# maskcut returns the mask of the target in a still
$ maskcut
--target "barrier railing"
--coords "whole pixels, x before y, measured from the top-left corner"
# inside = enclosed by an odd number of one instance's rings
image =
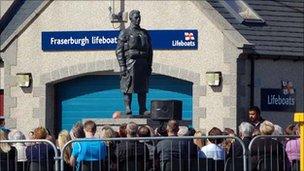
[[[248,147],[248,163],[249,169],[247,170],[259,170],[278,171],[283,170],[281,171],[290,170],[292,166],[291,166],[286,153],[285,144],[289,138],[290,139],[299,138],[299,136],[293,136],[295,135],[290,136],[284,135],[278,136],[261,135],[254,137],[251,141]],[[296,167],[294,170],[298,170]]]
[[[77,146],[82,143],[87,144],[87,145],[94,142],[104,142],[107,146],[107,153],[106,157],[102,156],[100,160],[93,162],[79,163],[78,167],[83,167],[80,165],[85,165],[93,170],[93,168],[97,168],[97,170],[141,170],[165,170],[165,168],[171,168],[171,170],[200,170],[204,168],[204,170],[224,170],[227,161],[225,157],[221,160],[207,159],[207,156],[199,156],[199,150],[193,143],[193,139],[200,139],[204,140],[209,139],[214,139],[219,141],[222,139],[233,139],[241,145],[242,153],[243,170],[247,170],[246,151],[244,144],[240,138],[232,136],[211,136],[195,137],[188,136],[184,137],[146,137],[124,138],[96,139],[78,139],[72,140],[65,144],[61,151],[60,162],[61,160],[60,167],[63,171],[65,163],[63,159],[68,146],[72,146],[74,148],[79,148]],[[142,147],[150,144],[153,152],[150,149]],[[112,151],[111,144],[116,146],[116,150]],[[116,160],[110,159],[113,154],[116,158]],[[232,156],[232,164],[234,167],[234,159]],[[214,153],[218,153],[218,151],[214,151]],[[91,156],[94,156],[93,151]],[[237,168],[233,169],[237,171]],[[96,146],[97,143],[93,144]],[[196,156],[194,159],[193,155]]]
[[[33,140],[0,140],[0,144],[3,143],[10,143],[8,144],[16,143],[14,144],[23,143],[27,143],[26,150],[27,156],[31,157],[29,158],[31,159],[27,160],[28,165],[23,165],[22,171],[23,170],[32,170],[47,171],[56,170],[54,171],[59,171],[59,160],[60,160],[56,146],[50,141],[45,139],[37,139]],[[17,156],[13,156],[15,160],[16,161],[9,161],[13,158],[9,156],[12,155],[17,155],[15,154],[7,154],[8,158],[4,165],[1,161],[0,166],[0,170],[10,170],[8,171],[21,170],[17,168],[18,165]],[[17,154],[18,152],[18,148],[16,152]],[[52,160],[54,160],[54,163],[52,163]],[[53,164],[55,164],[54,168]]]
[[[34,156],[37,151],[49,149],[48,153],[53,153],[52,158],[46,158],[46,160],[37,161],[34,157],[29,159],[29,162],[33,161],[36,165],[37,170],[52,170],[61,171],[65,170],[64,153],[68,146],[74,146],[86,142],[103,142],[107,149],[105,157],[101,161],[93,162],[85,162],[80,163],[87,166],[90,170],[95,170],[92,168],[97,168],[97,170],[165,170],[166,166],[174,170],[188,170],[192,171],[197,170],[252,170],[256,169],[263,170],[290,170],[284,146],[284,140],[298,138],[299,136],[285,136],[258,136],[252,139],[247,150],[241,138],[230,136],[222,136],[184,137],[146,137],[124,138],[94,139],[75,139],[65,144],[59,155],[59,151],[51,141],[45,140],[1,140],[0,143],[26,143],[28,151],[33,153],[29,156]],[[206,159],[207,156],[200,156],[201,149],[197,148],[193,143],[194,138],[203,140],[210,139],[214,139],[220,141],[224,139],[232,139],[239,144],[242,150],[241,158],[233,158],[234,148],[233,144],[231,147],[232,157],[228,159],[226,155],[223,160]],[[13,164],[8,161],[4,163],[0,163],[0,170],[15,168],[12,164],[17,165],[16,160]],[[117,157],[117,160],[112,160],[111,156]],[[257,165],[252,165],[254,160],[257,161]],[[142,148],[143,144],[151,147]],[[50,167],[44,167],[54,164],[54,168]],[[242,159],[242,166],[239,165]],[[230,162],[231,167],[227,166]],[[28,168],[23,170],[28,170]]]

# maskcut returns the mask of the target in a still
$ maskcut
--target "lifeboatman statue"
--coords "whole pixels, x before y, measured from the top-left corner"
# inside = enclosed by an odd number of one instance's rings
[[[129,27],[125,29],[121,30],[119,35],[118,40],[116,51],[116,56],[119,64],[121,76],[120,84],[120,88],[123,94],[123,99],[125,107],[125,114],[130,116],[132,113],[131,107],[132,97],[132,93],[137,93],[138,97],[139,113],[140,116],[151,114],[146,110],[146,95],[148,91],[149,81],[152,71],[152,62],[153,52],[151,44],[151,39],[147,31],[139,26],[141,21],[140,11],[136,10],[132,10],[129,15],[129,18],[131,22]]]

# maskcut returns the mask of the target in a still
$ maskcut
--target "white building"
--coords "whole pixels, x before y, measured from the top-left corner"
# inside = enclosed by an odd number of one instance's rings
[[[1,81],[4,92],[4,114],[7,119],[7,126],[27,131],[40,125],[45,126],[55,132],[63,128],[70,128],[71,124],[83,118],[110,117],[113,111],[123,110],[121,95],[119,91],[118,65],[113,47],[115,47],[115,38],[120,24],[111,22],[109,7],[117,14],[121,9],[127,12],[136,9],[140,10],[142,18],[142,27],[153,32],[152,39],[154,45],[153,72],[148,99],[148,105],[151,100],[160,99],[175,99],[183,101],[183,119],[190,120],[195,128],[208,130],[214,126],[236,128],[237,124],[246,119],[248,106],[255,105],[262,108],[262,116],[284,127],[292,121],[294,111],[304,111],[303,10],[300,3],[293,1],[281,3],[270,1],[255,1],[239,8],[233,4],[220,1],[120,1],[94,1],[54,1],[14,1],[1,18],[1,58],[3,62],[1,66]],[[208,72],[221,72],[220,86],[208,86],[207,77]],[[20,81],[17,76],[30,73],[32,80],[29,87],[19,87]],[[282,95],[282,83],[291,83],[287,94]],[[83,44],[71,43],[82,37]],[[191,40],[185,38],[185,33],[193,35]],[[105,38],[112,38],[113,42],[106,42]],[[136,98],[133,103],[136,112]],[[1,1],[1,9],[4,5],[5,1]],[[54,39],[62,39],[61,44]],[[275,14],[271,8],[278,9]],[[243,15],[244,11],[250,16]],[[288,21],[285,20],[288,13]],[[170,41],[180,41],[175,43]]]

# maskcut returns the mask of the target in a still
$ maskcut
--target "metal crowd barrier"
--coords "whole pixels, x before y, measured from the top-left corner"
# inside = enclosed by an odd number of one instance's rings
[[[106,157],[105,159],[93,162],[87,162],[83,164],[90,168],[89,170],[112,170],[133,171],[164,170],[168,167],[175,171],[182,171],[187,170],[191,171],[200,170],[225,170],[226,157],[224,160],[217,160],[202,158],[197,154],[199,150],[196,145],[192,143],[194,139],[225,139],[229,138],[239,142],[242,148],[242,168],[235,168],[235,170],[247,170],[246,151],[244,144],[240,138],[232,136],[208,136],[198,137],[187,136],[183,137],[145,137],[123,138],[97,139],[78,139],[72,140],[65,144],[61,151],[60,162],[61,160],[60,169],[64,171],[65,163],[63,159],[65,151],[68,146],[74,146],[78,143],[103,141],[109,146]],[[168,141],[162,145],[163,148],[156,150],[159,152],[153,152],[153,147],[160,147],[156,144],[161,141]],[[111,148],[111,144],[117,147],[116,151]],[[139,147],[149,145],[151,149]],[[113,155],[118,158],[116,160],[112,160]],[[135,150],[135,157],[132,153],[132,149]],[[169,156],[165,155],[169,152]],[[193,153],[196,158],[193,158]],[[122,151],[119,151],[120,147]],[[233,166],[234,162],[232,162]],[[73,169],[75,169],[74,165]]]
[[[27,143],[27,145],[47,144],[55,157],[51,159],[47,158],[46,161],[34,161],[38,167],[38,170],[46,170],[44,166],[54,165],[54,167],[48,170],[64,171],[65,166],[64,153],[68,146],[72,146],[77,143],[88,142],[105,142],[108,147],[106,158],[102,161],[81,163],[88,166],[89,170],[93,170],[97,168],[97,170],[130,170],[134,171],[157,170],[163,170],[167,166],[173,170],[188,170],[192,171],[199,170],[237,170],[270,170],[291,170],[285,151],[284,140],[294,138],[299,138],[299,136],[258,136],[252,139],[247,150],[243,142],[240,138],[232,136],[214,136],[192,137],[188,136],[186,137],[146,137],[124,138],[96,139],[78,139],[70,141],[61,149],[61,153],[59,156],[59,151],[51,141],[45,140],[1,140],[0,143]],[[242,157],[237,159],[233,157],[228,160],[225,156],[224,161],[218,160],[213,160],[202,158],[197,153],[200,149],[193,143],[193,139],[200,139],[204,140],[209,139],[233,139],[241,145],[242,149]],[[8,161],[0,163],[0,171],[9,170],[17,170],[17,159],[13,162]],[[158,149],[158,153],[152,151],[159,141],[168,141],[166,146],[160,146],[163,148]],[[116,160],[112,160],[111,156],[119,156],[123,157]],[[115,151],[115,146],[120,147],[123,152]],[[146,146],[150,145],[151,149],[147,148],[137,148],[142,145]],[[139,155],[132,156],[132,148],[134,148],[136,154],[139,153]],[[227,167],[228,162],[233,167]],[[169,152],[167,157],[164,152]],[[27,168],[22,170],[29,170],[29,166]],[[293,171],[300,170],[295,168]],[[253,166],[254,161],[256,161],[255,165]],[[121,146],[117,146],[120,142]],[[231,152],[235,152],[233,148]],[[196,158],[193,158],[193,153]],[[75,167],[71,169],[75,170]],[[38,151],[43,149],[38,149]]]
[[[27,145],[26,148],[29,148],[31,159],[28,161],[18,162],[18,157],[17,159],[18,152],[18,148],[16,148],[16,154],[8,154],[6,155],[8,159],[7,161],[0,161],[0,171],[20,171],[18,170],[25,171],[29,170],[42,171],[59,171],[59,162],[60,158],[58,158],[58,151],[56,147],[51,141],[44,139],[35,139],[33,140],[0,140],[0,144],[3,143],[9,143],[12,147],[12,143],[23,143]],[[44,160],[40,160],[40,156],[38,156],[38,160],[36,160],[33,156],[36,154],[41,154],[42,150],[46,150],[46,159]],[[51,156],[53,152],[53,158],[49,158],[49,153]],[[20,163],[22,168],[18,168],[18,167]],[[52,160],[54,160],[54,163],[52,163]],[[3,152],[1,155],[4,156]],[[15,155],[16,156],[11,156],[11,155]],[[12,159],[13,157],[13,161],[11,161]]]
[[[291,163],[289,162],[288,157],[285,150],[285,144],[289,138],[290,139],[299,138],[299,136],[292,136],[282,135],[278,136],[261,135],[254,137],[251,141],[248,147],[249,152],[248,154],[249,160],[248,164],[249,168],[248,170],[256,170],[279,171],[284,171],[286,170],[299,171],[299,165]]]

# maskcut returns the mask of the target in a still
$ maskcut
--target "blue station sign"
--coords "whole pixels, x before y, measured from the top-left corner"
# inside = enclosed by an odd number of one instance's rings
[[[104,30],[100,31],[66,31],[46,32],[42,32],[42,51],[78,51],[85,50],[83,51],[92,50],[115,50],[116,48],[119,32],[120,31],[114,30]],[[198,30],[148,30],[152,40],[152,46],[154,50],[194,50],[198,49]]]
[[[264,111],[274,111],[291,112],[295,112],[296,108],[296,104],[295,93],[286,93],[281,89],[261,89],[261,110]]]

